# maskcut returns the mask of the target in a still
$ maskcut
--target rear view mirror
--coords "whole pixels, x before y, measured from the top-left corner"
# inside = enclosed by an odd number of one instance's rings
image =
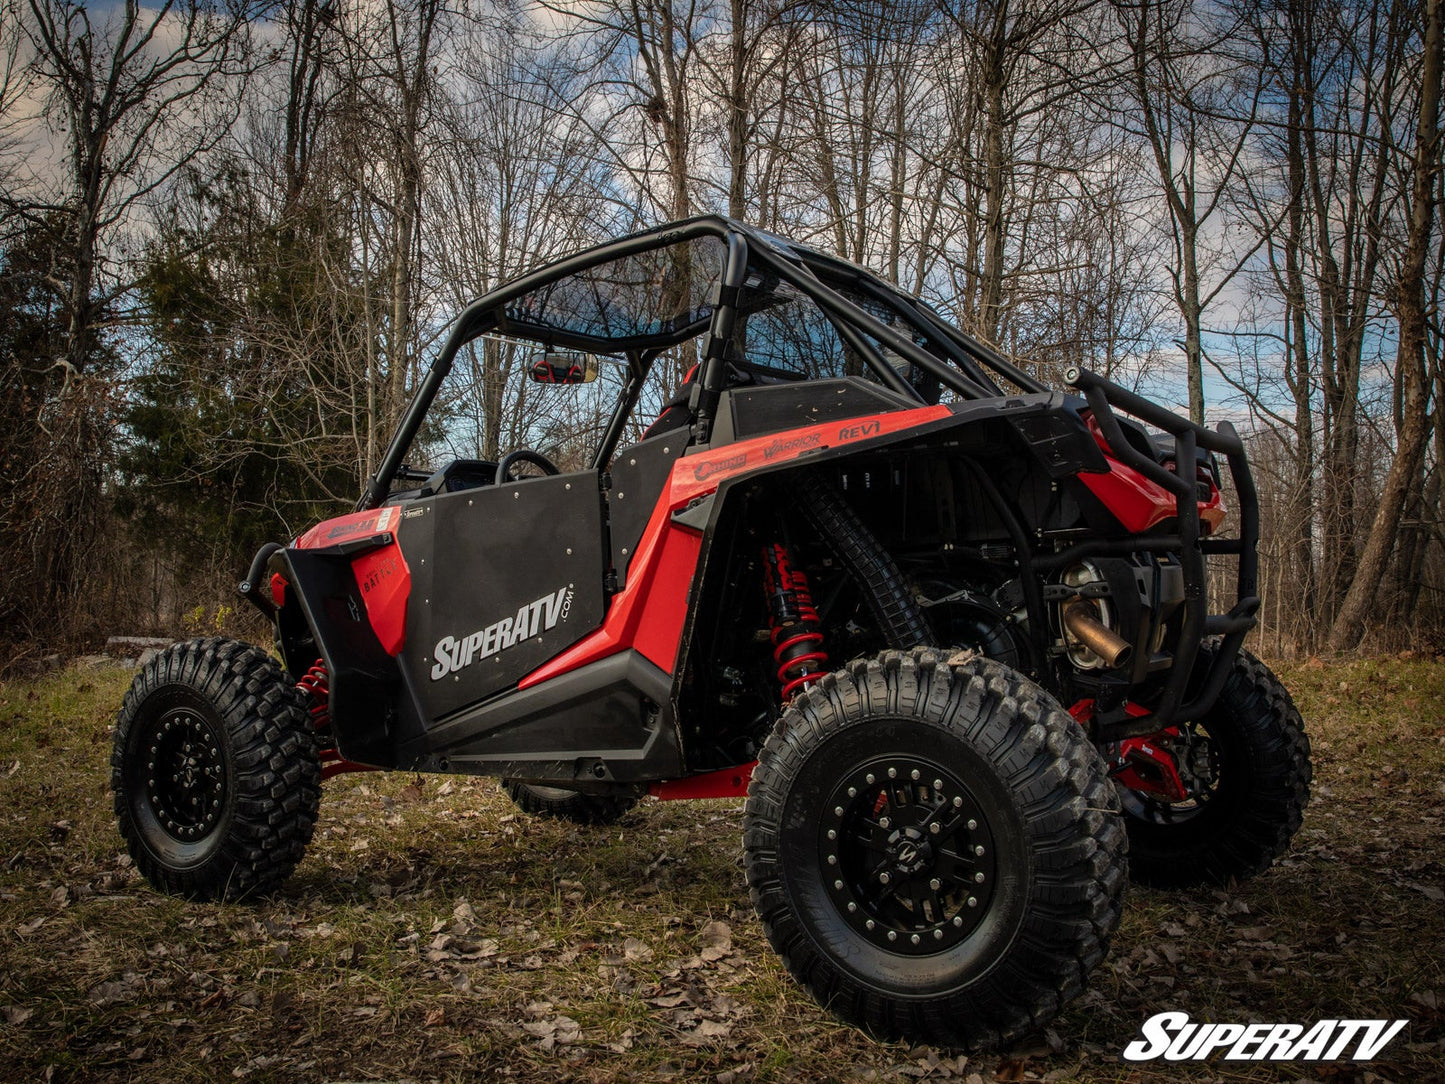
[[[571,351],[551,351],[534,356],[528,371],[529,378],[532,382],[544,384],[581,384],[595,381],[598,374],[598,363],[595,355]]]

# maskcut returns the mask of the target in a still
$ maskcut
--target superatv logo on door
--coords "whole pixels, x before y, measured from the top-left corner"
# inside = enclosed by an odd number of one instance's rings
[[[573,592],[570,585],[520,607],[515,616],[509,616],[460,639],[449,636],[442,638],[434,649],[435,664],[431,671],[431,679],[435,681],[462,669],[478,659],[490,657],[554,627],[567,616],[571,606]]]

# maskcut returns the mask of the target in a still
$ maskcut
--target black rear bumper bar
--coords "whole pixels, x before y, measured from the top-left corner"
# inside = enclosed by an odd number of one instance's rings
[[[1259,517],[1257,494],[1239,435],[1227,420],[1212,431],[1180,417],[1087,370],[1069,368],[1064,381],[1083,393],[1114,457],[1175,495],[1177,535],[1167,541],[1176,542],[1185,584],[1182,625],[1173,652],[1173,661],[1155,709],[1148,716],[1132,717],[1122,710],[1099,713],[1096,738],[1107,742],[1152,733],[1175,723],[1195,719],[1210,709],[1223,687],[1246,633],[1255,626],[1260,602],[1257,592]],[[1194,472],[1198,447],[1226,457],[1240,506],[1239,538],[1230,540],[1201,539],[1197,483]],[[1209,615],[1205,573],[1205,556],[1209,553],[1238,555],[1236,601],[1227,614]],[[1115,408],[1174,436],[1176,443],[1174,472],[1129,443],[1115,415]],[[1223,637],[1202,682],[1190,684],[1202,641],[1207,636]]]

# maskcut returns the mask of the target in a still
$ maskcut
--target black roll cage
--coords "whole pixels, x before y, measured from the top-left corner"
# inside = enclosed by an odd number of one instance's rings
[[[1002,395],[994,375],[1028,392],[1047,392],[1046,386],[970,336],[953,327],[924,304],[859,266],[797,245],[721,216],[707,215],[671,223],[596,246],[543,267],[495,289],[468,305],[454,322],[445,343],[419,385],[375,473],[355,505],[357,512],[379,506],[463,345],[488,331],[498,331],[546,343],[627,356],[628,373],[622,394],[592,463],[599,470],[611,458],[654,359],[666,348],[707,333],[703,365],[691,406],[698,419],[699,439],[705,443],[727,375],[727,350],[738,314],[738,300],[751,266],[768,270],[814,301],[884,385],[908,398],[919,399],[919,394],[863,337],[864,333],[967,400]],[[709,235],[723,241],[727,256],[710,313],[681,327],[647,336],[612,339],[526,324],[504,315],[507,304],[552,282],[605,263]],[[917,333],[952,362],[951,366],[877,319],[829,286],[819,274],[856,290],[899,315]]]

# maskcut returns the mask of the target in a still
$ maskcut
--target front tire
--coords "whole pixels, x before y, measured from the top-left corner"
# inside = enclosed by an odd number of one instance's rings
[[[746,805],[744,847],[751,896],[768,938],[792,974],[835,1014],[874,1033],[976,1049],[1007,1042],[1043,1025],[1082,990],[1119,920],[1127,875],[1125,834],[1103,763],[1075,723],[1034,683],[994,661],[918,649],[882,653],[824,677],[794,699],[760,754]]]
[[[118,715],[111,763],[115,813],[130,853],[140,871],[159,890],[193,899],[235,899],[273,889],[293,871],[311,838],[319,808],[321,771],[304,699],[276,661],[254,646],[217,637],[173,645],[146,665],[135,678]]]
[[[1310,744],[1301,717],[1286,688],[1264,663],[1248,652],[1240,651],[1215,705],[1202,719],[1179,728],[1191,758],[1199,762],[1208,781],[1189,802],[1175,803],[1119,786],[1130,841],[1131,873],[1140,883],[1172,888],[1243,881],[1266,870],[1286,849],[1301,825],[1312,776]],[[1218,645],[1205,645],[1197,665],[1207,668]]]

